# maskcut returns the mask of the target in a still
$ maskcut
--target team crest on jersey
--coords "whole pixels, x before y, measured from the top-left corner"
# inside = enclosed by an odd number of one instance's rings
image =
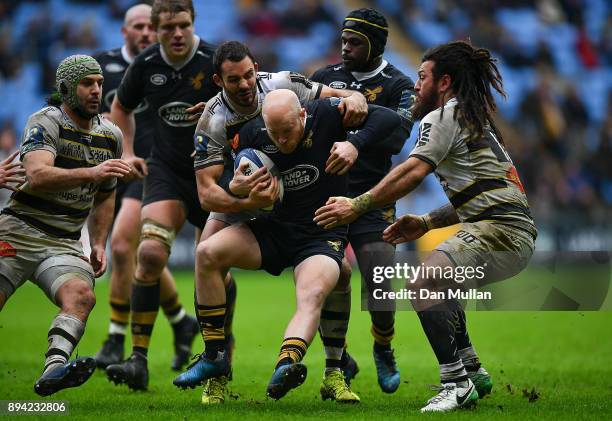
[[[392,208],[387,209],[382,211],[382,216],[384,220],[388,223],[393,224],[391,223],[395,222],[395,208],[392,207]]]
[[[419,132],[417,138],[417,147],[419,147],[423,146],[429,141],[429,137],[431,130],[432,124],[430,123],[422,123],[419,128]]]
[[[331,241],[333,240],[327,240],[326,242],[334,251],[339,252],[342,245],[342,241],[340,240]]]
[[[344,89],[348,86],[347,85],[345,82],[341,81],[334,81],[330,83],[329,86],[330,87],[334,89]]]
[[[305,148],[311,148],[313,144],[313,138],[312,140],[313,132],[311,129],[307,136],[302,142],[302,147]]]
[[[125,68],[124,66],[118,63],[108,63],[105,67],[105,71],[109,72],[110,73],[119,73],[126,69]]]
[[[368,102],[375,102],[378,94],[379,94],[383,91],[383,87],[381,86],[377,86],[377,87],[370,89],[366,88],[364,94]]]
[[[190,82],[194,90],[199,90],[202,88],[202,84],[204,77],[204,73],[202,72],[198,72],[194,77],[190,77]]]
[[[167,76],[166,76],[162,74],[155,74],[150,77],[150,82],[155,85],[158,86],[160,86],[164,85],[167,81]]]

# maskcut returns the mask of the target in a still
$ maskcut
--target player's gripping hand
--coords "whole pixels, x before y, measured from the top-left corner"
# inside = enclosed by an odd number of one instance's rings
[[[343,98],[338,106],[339,111],[343,114],[343,123],[344,127],[358,127],[364,122],[367,117],[368,111],[368,107],[366,99],[361,93],[355,91],[351,96]]]
[[[206,105],[206,102],[199,102],[193,106],[186,109],[186,113],[189,114],[188,119],[188,121],[197,121],[200,117],[201,116]]]
[[[254,186],[250,192],[248,198],[248,208],[253,209],[259,209],[272,206],[278,198],[280,193],[280,188],[279,179],[276,177],[271,177],[269,182],[261,182]]]
[[[103,275],[106,270],[107,264],[107,260],[104,246],[96,245],[92,245],[92,248],[90,256],[90,262],[94,271],[95,278],[98,278]]]
[[[130,174],[125,177],[125,181],[131,181],[134,179],[143,179],[148,173],[148,167],[146,161],[142,158],[134,155],[132,156],[124,156],[123,160],[128,163],[132,170]]]
[[[249,166],[248,162],[244,162],[235,170],[233,179],[230,181],[229,188],[233,194],[239,197],[244,197],[248,196],[253,188],[259,183],[267,184],[272,177],[266,167],[262,167],[249,175],[244,175]]]
[[[315,216],[313,220],[317,225],[321,226],[325,229],[330,229],[339,226],[348,224],[356,219],[359,215],[354,206],[352,199],[344,197],[330,197],[325,205],[315,211]]]
[[[13,153],[0,163],[0,188],[6,188],[14,191],[25,182],[25,170],[22,166],[21,162],[12,162],[20,152],[18,151],[13,152]]]
[[[428,231],[427,226],[422,216],[407,214],[398,219],[398,220],[383,231],[382,238],[385,241],[394,244],[398,244],[416,240],[424,235]]]
[[[131,166],[125,161],[121,159],[111,159],[105,161],[98,165],[90,169],[92,172],[92,181],[96,183],[100,183],[114,177],[122,178],[131,173]]]
[[[342,175],[346,174],[358,158],[358,151],[354,145],[347,141],[343,142],[335,142],[330,152],[330,156],[327,161],[325,171],[331,174]]]

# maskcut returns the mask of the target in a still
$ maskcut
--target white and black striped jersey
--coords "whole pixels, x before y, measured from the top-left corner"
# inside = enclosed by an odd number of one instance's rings
[[[429,113],[421,121],[416,144],[410,155],[429,163],[435,168],[435,172],[446,194],[457,213],[461,222],[474,222],[484,220],[500,220],[526,229],[532,232],[536,232],[524,189],[516,169],[507,152],[490,128],[485,128],[485,134],[480,138],[473,139],[469,131],[461,127],[454,115],[458,100],[451,98],[444,106]]]

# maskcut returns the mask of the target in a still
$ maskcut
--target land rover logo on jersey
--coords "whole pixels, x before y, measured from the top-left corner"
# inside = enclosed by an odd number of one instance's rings
[[[109,110],[111,109],[111,106],[117,91],[117,89],[113,89],[108,92],[104,95],[104,103]],[[149,105],[146,98],[137,106],[137,108],[133,110],[136,114],[144,111],[149,108],[148,107]]]
[[[165,75],[161,74],[155,74],[150,77],[150,82],[155,85],[160,86],[165,84],[167,80],[167,78]]]
[[[262,147],[263,152],[270,154],[278,153],[279,151],[277,147],[275,145],[271,144],[267,144]]]
[[[122,72],[125,68],[124,66],[118,63],[109,63],[105,66],[105,70],[110,73],[117,73]]]
[[[196,121],[190,121],[188,112],[187,114],[185,110],[193,105],[183,102],[171,102],[159,108],[158,113],[160,117],[167,124],[174,127],[187,127],[196,124]]]
[[[330,83],[329,86],[330,87],[334,89],[344,89],[348,86],[347,85],[345,82],[339,81],[334,81]]]
[[[283,182],[285,191],[293,191],[302,189],[316,182],[319,176],[319,170],[314,166],[306,164],[300,164],[289,170],[282,172]]]

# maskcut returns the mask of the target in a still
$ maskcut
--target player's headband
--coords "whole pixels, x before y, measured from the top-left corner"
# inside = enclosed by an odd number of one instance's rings
[[[367,60],[380,56],[384,53],[386,43],[388,34],[388,28],[386,20],[382,14],[372,9],[359,9],[353,11],[348,14],[344,21],[342,30],[359,34],[365,38],[368,44],[368,55]]]

